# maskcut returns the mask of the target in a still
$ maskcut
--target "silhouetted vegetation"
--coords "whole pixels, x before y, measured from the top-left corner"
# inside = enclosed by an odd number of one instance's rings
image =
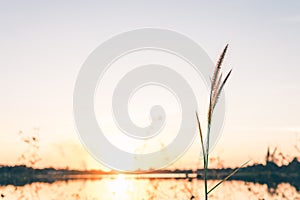
[[[4,166],[0,167],[0,185],[10,185],[21,186],[35,182],[45,182],[50,183],[61,180],[69,180],[80,179],[84,175],[103,174],[107,174],[107,173],[100,170],[95,170],[85,171],[77,170],[59,169],[49,168],[39,169],[35,169],[31,167],[28,167],[24,165],[20,165],[18,166]]]
[[[0,185],[10,185],[21,186],[35,182],[45,182],[50,183],[63,180],[88,179],[98,179],[102,177],[92,175],[108,175],[117,174],[114,172],[106,172],[99,170],[93,170],[83,171],[79,170],[59,169],[49,168],[37,169],[23,165],[17,166],[4,166],[0,167]],[[253,182],[263,184],[267,184],[269,188],[276,188],[279,183],[289,183],[295,187],[300,192],[300,163],[295,157],[289,164],[280,166],[272,161],[268,161],[264,164],[256,164],[241,168],[239,172],[230,177],[229,180],[240,180],[248,182]],[[197,173],[196,178],[201,179],[203,178],[203,169],[198,169],[197,171],[189,170],[181,170],[177,169],[175,170],[162,170],[154,172],[157,174],[174,174],[174,178],[176,174],[184,174],[187,176],[177,177],[178,178],[191,179],[195,177],[191,175]],[[231,172],[236,169],[232,168],[224,168],[222,169],[208,169],[207,174],[207,179],[212,180],[222,180]],[[156,179],[160,177],[152,177]]]

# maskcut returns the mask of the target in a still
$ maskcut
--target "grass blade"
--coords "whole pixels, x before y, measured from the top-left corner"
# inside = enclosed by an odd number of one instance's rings
[[[250,161],[249,159],[248,161],[243,164],[239,167],[233,171],[227,176],[222,180],[219,182],[209,190],[207,194],[209,194],[211,192],[221,184],[227,180],[236,173]]]
[[[203,140],[203,136],[200,122],[197,111],[196,114],[196,115],[198,127],[201,141],[201,146],[203,155],[204,169],[204,174],[205,190],[205,199],[207,200],[208,198],[207,193],[208,195],[207,190],[208,190],[207,183],[207,170],[208,166],[207,153],[206,154]]]
[[[198,125],[199,133],[201,141],[201,146],[203,154],[203,156],[205,160],[204,161],[206,165],[206,161],[205,156],[206,155],[204,146],[203,137],[201,126],[200,122],[197,111],[196,113],[197,123]]]

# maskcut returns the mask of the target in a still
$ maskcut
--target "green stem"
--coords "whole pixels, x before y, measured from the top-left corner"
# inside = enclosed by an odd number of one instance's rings
[[[204,168],[204,180],[205,184],[204,182],[205,186],[205,200],[208,200],[208,179],[207,175],[208,171],[209,157],[209,144],[210,128],[210,118],[209,120],[207,130],[207,142],[205,160],[206,160]]]
[[[208,189],[207,184],[208,186],[207,181],[207,169],[205,165],[204,168],[204,180],[205,194],[205,200],[208,200]]]
[[[214,89],[211,89],[210,98],[209,108],[208,112],[208,116],[207,133],[206,145],[205,160],[206,160],[204,168],[204,176],[205,192],[205,200],[208,200],[208,183],[207,176],[209,160],[209,148],[210,132],[211,125],[212,111],[212,90]]]

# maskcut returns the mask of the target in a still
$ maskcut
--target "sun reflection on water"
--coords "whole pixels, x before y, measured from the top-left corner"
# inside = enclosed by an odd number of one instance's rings
[[[133,184],[132,180],[128,179],[124,174],[118,174],[116,178],[112,178],[108,183],[108,188],[111,194],[113,194],[114,198],[118,199],[122,199],[127,200],[125,199],[130,199],[130,196],[128,192],[129,191],[132,189],[133,185]]]
[[[52,183],[38,183],[28,184],[24,186],[0,186],[0,192],[4,197],[1,199],[18,200],[28,199],[39,200],[51,200],[55,199],[78,200],[99,200],[103,199],[108,200],[151,200],[190,199],[194,196],[194,200],[198,200],[203,199],[203,189],[204,185],[202,180],[193,179],[189,181],[188,179],[156,178],[136,178],[122,174],[117,175],[107,176],[98,179],[89,179],[66,181],[60,181]],[[239,181],[228,181],[223,184],[210,195],[210,200],[237,199],[283,199],[287,200],[294,199],[300,200],[300,190],[287,183],[283,183],[272,189],[265,184],[254,183]],[[219,181],[209,181],[210,186],[215,184]]]

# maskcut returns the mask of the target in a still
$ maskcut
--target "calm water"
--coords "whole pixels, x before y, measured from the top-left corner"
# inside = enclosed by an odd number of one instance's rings
[[[26,199],[39,199],[43,200],[64,199],[73,199],[96,200],[101,199],[108,200],[112,199],[121,200],[138,200],[157,199],[161,200],[165,199],[169,200],[178,199],[183,200],[190,199],[193,194],[198,199],[203,199],[203,181],[195,179],[189,181],[185,179],[161,179],[139,178],[128,177],[123,175],[116,176],[107,176],[100,179],[85,180],[60,181],[52,183],[34,183],[19,187],[13,186],[12,185],[0,187],[0,193],[5,196],[1,199],[15,200]],[[228,181],[223,184],[210,195],[211,200],[221,199],[232,200],[251,199],[255,200],[262,199],[291,199],[300,200],[300,191],[297,192],[295,188],[289,184],[285,183],[280,184],[276,189],[268,189],[267,185],[248,183],[241,181]],[[216,181],[210,181],[209,186],[218,182]]]

